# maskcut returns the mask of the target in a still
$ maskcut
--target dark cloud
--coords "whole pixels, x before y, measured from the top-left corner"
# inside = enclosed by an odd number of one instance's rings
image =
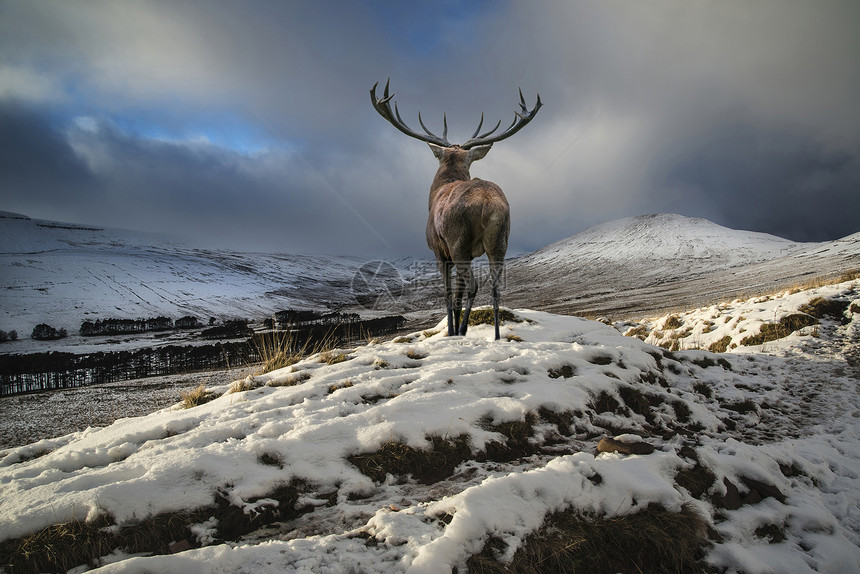
[[[706,217],[728,226],[769,232],[799,240],[830,239],[857,231],[860,143],[860,77],[856,72],[858,5],[851,2],[761,1],[677,5],[594,2],[409,2],[71,2],[41,6],[25,2],[0,4],[0,183],[4,188],[4,208],[56,219],[188,233],[211,245],[272,250],[387,256],[427,254],[423,238],[427,192],[436,164],[425,144],[404,137],[376,115],[369,104],[369,86],[390,76],[404,119],[417,126],[417,110],[436,129],[447,112],[453,142],[469,136],[482,112],[489,121],[512,119],[521,85],[530,105],[539,91],[546,105],[531,125],[474,166],[472,174],[498,182],[508,194],[513,214],[511,251],[532,250],[607,219],[663,211]]]
[[[19,102],[0,101],[0,189],[4,190],[4,209],[26,211],[42,205],[40,212],[61,216],[78,202],[89,203],[88,193],[95,191],[99,184],[97,178],[77,155],[62,133],[58,132],[47,115]]]

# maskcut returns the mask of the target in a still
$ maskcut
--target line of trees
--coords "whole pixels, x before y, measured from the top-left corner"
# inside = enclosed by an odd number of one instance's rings
[[[261,361],[260,350],[264,347],[250,335],[245,341],[216,343],[199,345],[172,345],[128,351],[100,352],[83,355],[61,352],[22,354],[0,354],[0,396],[113,382],[155,376],[224,368],[237,365],[250,365]],[[295,351],[305,348],[312,348],[316,342],[328,341],[335,345],[351,344],[362,340],[366,337],[387,334],[402,329],[407,321],[402,315],[335,323],[331,316],[322,322],[322,314],[315,319],[290,328]],[[249,328],[246,320],[235,320],[237,328]]]
[[[16,330],[12,330],[8,332],[0,330],[0,343],[4,342],[17,340],[18,334]]]
[[[80,328],[80,335],[85,336],[131,334],[155,331],[162,331],[176,329],[189,329],[198,327],[199,323],[196,317],[190,316],[182,317],[174,322],[171,318],[163,316],[153,318],[125,319],[108,318],[103,320],[89,321],[83,322]]]

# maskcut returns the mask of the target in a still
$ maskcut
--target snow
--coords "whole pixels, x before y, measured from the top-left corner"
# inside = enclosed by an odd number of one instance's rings
[[[190,410],[176,407],[0,452],[0,540],[27,535],[60,521],[110,515],[121,526],[161,513],[210,507],[219,492],[250,516],[276,503],[268,495],[291,480],[305,481],[299,504],[311,511],[291,521],[263,528],[233,541],[217,541],[217,524],[212,517],[193,527],[198,547],[168,556],[108,555],[94,572],[258,573],[293,572],[464,572],[465,561],[494,536],[506,544],[498,559],[507,561],[550,513],[568,509],[611,517],[635,513],[654,503],[674,512],[690,502],[722,538],[707,549],[706,563],[727,572],[860,572],[860,400],[857,393],[858,365],[853,359],[860,333],[860,314],[845,315],[846,324],[824,318],[815,335],[806,331],[773,343],[719,355],[695,349],[670,353],[600,322],[524,309],[513,311],[522,322],[505,322],[501,341],[493,341],[492,326],[473,326],[466,337],[444,337],[442,320],[435,329],[345,351],[349,360],[329,365],[315,355],[285,369],[244,379],[248,391],[228,392],[230,384],[212,387],[221,397]],[[533,454],[509,461],[465,460],[448,477],[429,484],[398,475],[376,482],[347,460],[350,456],[373,452],[393,442],[428,449],[431,437],[467,437],[474,455],[503,438],[497,425],[530,420],[534,421]],[[860,303],[860,284],[850,281],[810,291],[737,301],[680,315],[691,323],[721,312],[713,337],[735,337],[820,295]],[[677,472],[693,467],[686,446],[716,478],[704,497],[696,498],[676,481]],[[780,493],[730,510],[713,502],[727,492],[724,478],[746,495],[749,481],[762,483]],[[633,409],[597,412],[596,399],[604,393],[620,402],[632,388],[654,399],[649,418]],[[606,435],[627,441],[644,440],[657,448],[651,455],[596,454],[597,442]],[[572,413],[571,433],[565,434],[541,413]],[[769,525],[779,528],[785,539],[771,543],[756,530]],[[751,409],[731,408],[740,401],[750,401]],[[311,376],[294,385],[297,372]],[[265,454],[283,465],[261,462]]]
[[[647,259],[658,266],[665,261],[692,263],[693,268],[704,265],[710,270],[720,267],[729,267],[783,256],[807,245],[764,233],[730,229],[701,218],[690,218],[674,214],[653,214],[616,220],[593,226],[571,237],[552,244],[525,257],[526,261],[544,264],[558,261],[567,262],[571,257],[596,259],[619,264],[630,261]]]
[[[323,309],[331,299],[340,304],[352,298],[348,284],[363,261],[356,258],[267,254],[201,249],[185,244],[180,239],[154,234],[31,219],[0,211],[0,286],[3,294],[0,309],[0,328],[6,331],[17,330],[21,339],[13,345],[16,353],[43,350],[44,344],[32,350],[27,336],[36,324],[44,322],[75,334],[84,320],[165,316],[173,319],[192,314],[203,322],[212,316],[224,319],[239,317],[263,318],[282,308]],[[67,350],[62,345],[80,345],[80,340],[71,339],[52,345],[51,350]]]

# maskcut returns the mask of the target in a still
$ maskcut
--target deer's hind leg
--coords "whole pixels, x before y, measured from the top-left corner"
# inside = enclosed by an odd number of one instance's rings
[[[460,260],[455,262],[457,270],[457,290],[455,300],[455,317],[459,325],[458,334],[464,336],[467,332],[469,317],[475,296],[478,289],[478,284],[473,275],[470,259]],[[465,290],[467,295],[466,306],[463,311],[462,320],[460,320],[460,311],[462,307],[462,298]]]
[[[495,332],[495,339],[500,340],[500,327],[499,308],[500,292],[499,285],[502,275],[504,264],[504,257],[497,259],[490,258],[491,288],[491,299],[492,303]]]
[[[450,260],[446,260],[441,257],[437,257],[437,266],[442,276],[445,294],[446,307],[448,331],[448,336],[453,336],[457,334],[456,328],[458,323],[455,321],[454,312],[454,304],[452,280],[452,272],[454,265]]]

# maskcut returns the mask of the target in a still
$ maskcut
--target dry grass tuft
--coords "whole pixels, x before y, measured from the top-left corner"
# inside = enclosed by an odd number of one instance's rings
[[[375,452],[351,456],[347,459],[363,473],[379,483],[389,474],[396,475],[410,475],[416,480],[425,484],[432,484],[453,474],[455,467],[465,460],[472,458],[468,435],[463,435],[449,439],[437,436],[428,436],[427,440],[431,441],[431,448],[426,450],[416,449],[399,442],[388,442]]]
[[[716,353],[725,353],[732,341],[732,337],[727,335],[715,342],[711,344],[708,348],[709,351]]]
[[[496,561],[497,552],[504,549],[504,543],[498,539],[491,539],[480,554],[471,557],[468,562],[468,572],[482,574],[572,574],[586,573],[601,574],[657,572],[666,573],[696,573],[704,571],[697,562],[702,556],[707,537],[707,524],[692,505],[686,504],[675,514],[655,504],[635,514],[611,518],[586,515],[573,511],[566,511],[549,516],[542,527],[527,538],[523,545],[515,554],[510,564],[504,565]]]
[[[296,342],[292,331],[273,331],[253,338],[253,344],[262,361],[259,367],[254,374],[259,375],[290,366],[300,361],[305,355],[307,344],[300,348],[296,348]]]
[[[414,360],[420,360],[425,358],[428,356],[426,353],[422,353],[414,349],[409,349],[406,353],[407,357]]]
[[[470,314],[468,323],[470,326],[481,325],[494,325],[493,309],[488,307],[484,307],[477,309],[473,309]],[[524,322],[521,318],[517,317],[510,309],[499,308],[499,318],[500,324],[506,322]]]
[[[319,362],[327,364],[332,365],[347,361],[351,358],[347,353],[331,350],[327,350],[319,353]]]
[[[306,371],[300,371],[282,379],[268,381],[265,386],[274,387],[295,386],[304,382],[311,378],[311,373]]]
[[[195,407],[206,403],[218,397],[207,390],[205,384],[201,384],[193,390],[180,392],[180,396],[182,408],[186,409]]]
[[[252,390],[262,385],[256,384],[251,377],[245,379],[241,379],[233,382],[230,387],[225,394],[230,394],[248,391]]]
[[[831,317],[839,320],[843,320],[845,311],[849,308],[849,302],[835,299],[831,299],[819,297],[815,297],[799,308],[799,310],[812,316],[818,319],[826,317]]]
[[[354,383],[350,380],[347,379],[341,383],[337,384],[330,385],[328,390],[329,394],[331,394],[339,390],[352,387],[354,386]]]
[[[805,313],[798,313],[784,316],[776,323],[767,323],[761,325],[759,334],[746,337],[742,339],[740,344],[746,346],[751,346],[760,345],[767,342],[784,338],[801,328],[817,324],[818,320],[814,317]]]

